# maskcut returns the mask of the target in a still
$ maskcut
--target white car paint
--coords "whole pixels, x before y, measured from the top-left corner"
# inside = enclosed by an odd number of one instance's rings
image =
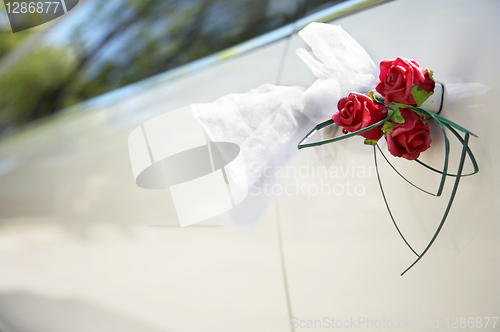
[[[442,115],[479,134],[470,144],[480,165],[480,174],[462,179],[455,203],[441,234],[425,258],[403,277],[398,276],[415,258],[398,236],[383,203],[374,170],[372,150],[356,138],[323,148],[331,153],[331,160],[319,160],[316,149],[304,149],[289,166],[289,175],[278,180],[277,185],[293,184],[293,195],[282,194],[252,234],[219,225],[217,218],[189,228],[180,228],[168,192],[143,190],[133,183],[126,138],[137,125],[165,112],[197,102],[209,102],[228,93],[245,91],[264,83],[308,86],[315,78],[293,51],[304,44],[295,33],[289,41],[282,39],[262,48],[183,76],[142,89],[109,105],[93,107],[77,114],[65,113],[28,128],[0,142],[0,329],[16,331],[100,331],[290,331],[290,323],[282,274],[276,220],[281,225],[292,315],[297,323],[335,318],[344,321],[361,317],[376,321],[424,322],[426,329],[438,319],[442,329],[449,317],[500,317],[499,291],[496,282],[500,276],[498,176],[496,170],[499,163],[496,100],[500,70],[497,59],[500,5],[499,1],[420,0],[402,0],[388,3],[335,21],[364,46],[375,62],[398,56],[409,57],[434,70],[436,79],[446,85],[459,81],[481,83],[492,89],[488,94],[457,100],[446,100]],[[380,167],[388,199],[402,228],[416,248],[423,248],[434,232],[446,203],[451,180],[441,199],[422,195],[400,180],[387,166]],[[423,186],[435,187],[438,180],[410,162],[391,159],[405,174]],[[424,158],[432,164],[441,164],[442,139],[433,136],[433,145]],[[320,188],[343,188],[343,194],[323,195],[299,188]],[[322,174],[322,162],[336,166],[333,176]],[[285,51],[285,62],[279,78],[280,62]],[[366,330],[387,330],[375,326]]]

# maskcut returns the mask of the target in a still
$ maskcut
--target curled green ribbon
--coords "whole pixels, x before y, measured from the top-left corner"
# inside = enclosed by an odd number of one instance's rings
[[[404,177],[389,161],[377,144],[373,146],[375,167],[379,184],[384,201],[392,221],[398,233],[407,246],[418,258],[400,275],[402,276],[418,263],[427,252],[435,241],[441,230],[447,218],[454,200],[461,177],[470,176],[478,173],[479,169],[477,162],[468,144],[470,136],[478,137],[475,134],[453,122],[437,114],[432,113],[422,108],[412,107],[407,107],[418,114],[434,120],[438,125],[443,133],[445,145],[445,158],[442,172],[416,159],[415,161],[427,169],[436,173],[441,174],[441,180],[438,188],[435,194],[419,187]],[[385,194],[379,172],[377,157],[377,149],[395,172],[408,183],[417,189],[427,194],[438,197],[442,194],[447,177],[451,177],[455,178],[453,188],[445,210],[436,231],[424,250],[420,254],[416,252],[406,239],[397,224],[392,213]],[[323,145],[336,142],[361,134],[379,126],[390,120],[396,112],[392,112],[388,117],[368,127],[342,136],[310,143],[306,143],[315,133],[335,123],[332,119],[316,125],[298,144],[299,149]],[[452,174],[448,173],[450,145],[445,129],[447,129],[455,136],[462,146],[462,150],[458,169],[456,174]],[[473,165],[474,171],[468,174],[462,174],[465,162],[467,155]],[[459,132],[465,133],[463,138]]]

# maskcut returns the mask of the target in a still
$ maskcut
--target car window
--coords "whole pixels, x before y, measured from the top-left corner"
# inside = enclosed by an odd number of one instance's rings
[[[22,124],[129,84],[182,65],[276,29],[294,21],[300,8],[300,0],[113,0],[85,0],[46,33],[31,37],[38,38],[37,44],[0,72],[0,130]]]
[[[326,8],[346,1],[347,0],[308,0],[307,5],[306,14],[309,14]]]

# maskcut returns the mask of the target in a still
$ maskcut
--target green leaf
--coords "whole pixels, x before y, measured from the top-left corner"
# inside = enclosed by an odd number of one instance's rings
[[[376,97],[375,96],[375,92],[376,91],[372,90],[368,93],[368,95],[373,101],[377,101]]]
[[[410,105],[400,103],[394,102],[393,103],[400,108],[408,108],[412,106]]]
[[[383,97],[379,95],[377,95],[375,90],[371,90],[368,94],[368,95],[373,101],[377,103],[385,106],[385,102]]]
[[[401,114],[400,110],[398,109],[395,113],[393,117],[392,116],[392,120],[396,123],[400,124],[404,124],[405,123],[405,119],[404,118]]]
[[[400,111],[400,104],[394,103],[392,103],[387,106],[388,112],[388,116],[390,116],[391,117],[393,122],[400,124],[403,124],[405,121]]]
[[[427,68],[426,69],[426,70],[431,80],[435,81],[433,77],[433,71]]]
[[[377,145],[378,140],[373,140],[365,139],[364,142],[365,145],[369,145],[373,146]],[[387,121],[386,123],[388,123]]]
[[[433,93],[433,91],[429,92],[427,92],[420,87],[418,86],[413,86],[411,93],[415,100],[417,107],[418,107],[424,103]]]
[[[389,122],[385,122],[384,125],[383,125],[381,130],[386,133],[390,133],[393,132],[394,128],[395,127],[393,123]]]
[[[416,114],[420,116],[425,120],[433,118],[427,113],[429,112],[424,112],[421,108],[417,108],[411,107],[408,109],[410,109],[416,113]]]
[[[397,103],[391,102],[392,103],[388,105],[387,108],[388,109],[390,114],[391,114],[396,111],[399,111],[400,106]]]

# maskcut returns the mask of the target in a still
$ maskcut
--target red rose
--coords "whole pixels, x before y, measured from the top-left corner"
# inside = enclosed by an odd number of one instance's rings
[[[400,110],[402,116],[406,121],[402,124],[395,124],[394,130],[386,135],[386,138],[389,152],[396,157],[402,157],[411,160],[417,159],[419,157],[420,153],[426,150],[430,147],[431,140],[430,135],[430,128],[429,124],[424,124],[420,116],[411,110],[405,108]]]
[[[385,97],[385,103],[396,102],[408,105],[419,106],[432,94],[435,86],[435,82],[430,76],[429,70],[420,69],[415,61],[399,57],[394,60],[385,60],[380,63],[380,71],[379,79],[376,86],[376,91]],[[415,86],[419,88],[416,91],[412,90]]]
[[[380,121],[387,117],[387,109],[382,105],[374,102],[371,98],[364,94],[350,93],[348,97],[342,98],[338,103],[338,111],[332,117],[335,123],[344,128],[343,131],[344,133],[357,131],[363,129]],[[378,140],[381,136],[381,125],[360,135],[370,140]]]

